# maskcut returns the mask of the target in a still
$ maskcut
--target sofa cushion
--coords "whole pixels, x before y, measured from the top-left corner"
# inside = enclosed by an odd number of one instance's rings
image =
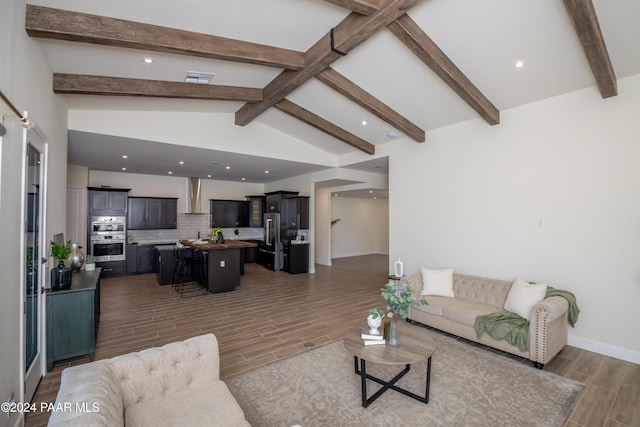
[[[445,319],[473,327],[477,316],[493,313],[501,309],[492,306],[466,300],[456,299],[451,299],[451,303],[442,306],[442,310],[443,314],[442,315]]]
[[[547,284],[531,284],[524,280],[518,279],[513,284],[505,302],[504,309],[513,313],[517,314],[527,320],[530,320],[531,311],[534,306],[545,298],[547,289]]]
[[[423,282],[423,287],[421,295],[430,295],[450,297],[454,297],[455,295],[453,289],[453,269],[445,269],[435,270],[422,268]]]
[[[441,316],[446,319],[466,325],[471,326],[475,325],[475,318],[479,315],[491,314],[501,309],[492,306],[471,301],[463,300],[458,298],[454,298],[437,296],[430,296],[428,299],[429,305],[423,305],[413,304],[412,310],[424,312],[436,316]]]
[[[175,391],[164,396],[129,405],[124,414],[126,427],[193,426],[209,426],[213,425],[221,427],[250,426],[244,418],[244,413],[224,382],[217,380],[202,387]]]

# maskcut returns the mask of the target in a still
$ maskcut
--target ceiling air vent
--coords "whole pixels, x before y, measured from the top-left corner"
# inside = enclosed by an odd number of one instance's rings
[[[188,71],[184,81],[188,83],[205,84],[209,84],[211,80],[215,75],[214,73],[210,73],[200,72]]]

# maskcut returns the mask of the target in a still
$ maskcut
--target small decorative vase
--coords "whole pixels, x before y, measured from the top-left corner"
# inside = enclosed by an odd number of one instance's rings
[[[403,275],[403,262],[399,259],[396,260],[394,264],[394,273],[395,277],[402,277]]]
[[[61,290],[70,288],[71,284],[72,270],[64,264],[64,260],[59,260],[59,265],[51,270],[51,288],[54,290]]]
[[[378,330],[382,323],[382,317],[378,314],[375,319],[372,314],[369,314],[367,320],[368,325],[370,329],[370,331],[369,329],[370,334],[381,334]]]
[[[390,322],[389,337],[389,344],[392,346],[396,346],[400,345],[400,322],[398,316],[394,316]]]
[[[70,267],[73,271],[77,271],[81,269],[84,263],[85,258],[83,253],[80,247],[77,243],[71,243],[71,252],[69,256],[69,261]]]

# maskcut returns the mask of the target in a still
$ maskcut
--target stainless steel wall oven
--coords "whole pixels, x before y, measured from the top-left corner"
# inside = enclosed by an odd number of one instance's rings
[[[115,261],[120,261],[125,260],[126,236],[126,217],[122,216],[97,216],[91,218],[90,233],[90,251],[96,262]]]

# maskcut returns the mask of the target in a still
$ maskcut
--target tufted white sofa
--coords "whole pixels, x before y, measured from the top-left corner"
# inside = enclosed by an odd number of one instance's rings
[[[513,282],[453,273],[453,289],[455,297],[433,296],[425,296],[428,305],[413,304],[409,310],[408,319],[421,323],[463,338],[489,346],[531,360],[538,369],[549,361],[567,344],[568,332],[568,312],[569,306],[567,300],[556,295],[546,298],[532,308],[530,317],[529,332],[529,351],[523,351],[506,341],[494,339],[485,333],[478,339],[474,327],[476,316],[494,313],[503,308]],[[406,282],[414,289],[415,295],[420,295],[423,288],[423,275],[412,275],[405,278]]]
[[[219,379],[219,361],[218,342],[214,335],[208,334],[154,348],[68,368],[63,371],[54,411],[49,420],[49,426],[142,426],[149,427],[172,426],[211,426],[232,427],[249,426],[240,407],[224,382]]]

